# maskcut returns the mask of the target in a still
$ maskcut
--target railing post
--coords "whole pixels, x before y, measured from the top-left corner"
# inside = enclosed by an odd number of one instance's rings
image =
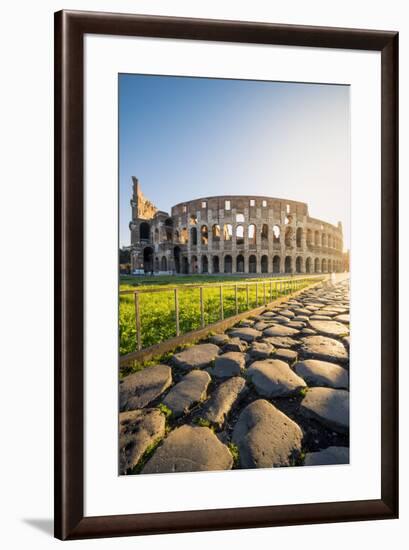
[[[178,292],[178,288],[176,288],[174,289],[175,309],[175,314],[176,332],[176,336],[179,336],[180,334],[179,319],[179,303]]]
[[[246,283],[246,296],[247,306],[247,310],[249,310],[249,283]]]
[[[200,303],[201,321],[201,326],[203,329],[205,325],[204,316],[204,311],[203,292],[203,287],[200,287]]]
[[[138,351],[142,349],[141,332],[140,313],[139,294],[136,290],[134,294],[135,312],[136,334],[136,346]]]
[[[220,287],[220,319],[223,320],[224,318],[223,298],[223,288],[221,284]]]
[[[236,315],[238,315],[238,286],[239,285],[235,284],[235,305]]]

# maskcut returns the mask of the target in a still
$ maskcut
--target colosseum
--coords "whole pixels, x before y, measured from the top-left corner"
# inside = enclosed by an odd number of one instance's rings
[[[264,196],[248,195],[225,195],[199,198],[172,206],[170,214],[159,210],[143,195],[137,178],[132,177],[133,191],[131,200],[132,218],[129,226],[131,233],[131,268],[133,273],[193,274],[197,273],[260,274],[323,273],[343,271],[343,236],[341,221],[336,226],[309,216],[307,203]]]

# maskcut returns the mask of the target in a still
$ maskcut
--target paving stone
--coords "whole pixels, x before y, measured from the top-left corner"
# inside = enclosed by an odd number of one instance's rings
[[[348,354],[343,344],[336,340],[323,336],[315,335],[313,336],[308,336],[301,339],[302,344],[299,352],[307,358],[317,359],[343,363],[348,361]]]
[[[163,443],[154,453],[152,457],[145,466],[141,472],[145,474],[183,472],[205,471],[228,470],[232,468],[233,462],[232,456],[226,445],[219,440],[212,430],[206,427],[195,427],[183,425],[170,433]]]
[[[287,323],[289,320],[289,318],[284,316],[278,315],[271,320],[274,321],[274,323],[282,324],[283,323]]]
[[[266,311],[262,313],[260,317],[263,319],[271,319],[275,317],[276,315],[276,311]]]
[[[203,410],[200,414],[201,417],[210,422],[218,428],[222,427],[231,409],[237,402],[244,393],[246,384],[244,378],[238,377],[233,377],[220,384],[218,387],[204,406]]]
[[[349,379],[348,370],[329,362],[310,359],[297,363],[294,367],[295,372],[306,381],[309,386],[321,386],[342,389],[348,389],[349,385]]]
[[[206,391],[211,379],[208,373],[203,371],[195,370],[182,377],[184,378],[172,388],[163,400],[163,404],[172,410],[173,415],[177,417],[189,411],[190,408],[195,404],[202,401],[206,398]]]
[[[125,377],[120,383],[119,390],[119,397],[120,411],[140,409],[144,407],[163,393],[172,383],[172,372],[169,366],[161,364],[149,367]]]
[[[304,323],[307,323],[309,321],[309,317],[305,315],[298,315],[292,319],[294,320],[292,321],[300,321]]]
[[[274,347],[270,343],[266,342],[253,342],[250,347],[249,352],[249,357],[254,360],[255,359],[264,359],[270,356],[274,352]]]
[[[341,314],[334,317],[334,320],[342,323],[349,324],[350,322],[350,315],[348,314]]]
[[[270,323],[263,321],[257,321],[259,322],[255,323],[254,328],[255,330],[262,331],[271,326],[271,321]]]
[[[261,399],[251,403],[241,413],[233,431],[232,440],[238,447],[240,464],[241,468],[266,468],[282,466],[289,466],[293,457],[300,453],[303,435],[299,426],[274,406],[265,400]]]
[[[229,336],[226,334],[216,334],[214,335],[213,335],[209,338],[210,342],[211,343],[218,346],[222,346],[228,342],[229,340]]]
[[[245,357],[244,353],[238,352],[228,352],[216,357],[215,364],[212,370],[213,375],[218,378],[228,378],[233,376],[237,376],[241,374],[245,367]]]
[[[319,387],[315,387],[309,389],[306,395],[303,399],[300,405],[300,413],[307,417],[314,418],[326,426],[340,433],[346,433],[349,429],[349,391]]]
[[[255,320],[251,319],[245,319],[241,321],[240,320],[239,326],[244,327],[253,327],[255,324]]]
[[[295,361],[297,360],[298,355],[296,351],[290,349],[284,348],[280,348],[276,350],[274,355],[274,359],[276,358],[284,361],[291,364]]]
[[[291,319],[294,317],[295,317],[295,313],[292,311],[288,309],[283,309],[285,310],[280,310],[280,315]]]
[[[332,318],[329,316],[324,315],[320,314],[315,314],[311,316],[310,317],[310,321],[331,321]]]
[[[254,386],[257,393],[261,396],[269,398],[281,397],[293,395],[306,385],[305,381],[292,371],[286,362],[276,359],[268,359],[261,361],[255,361],[247,370],[247,375]]]
[[[234,328],[230,333],[230,337],[234,338],[235,337],[236,337],[247,342],[251,342],[258,338],[262,336],[262,333],[252,328],[248,328],[244,327],[245,328]]]
[[[300,342],[291,337],[266,337],[268,338],[263,338],[262,342],[266,342],[270,344],[274,347],[281,348],[285,348],[289,349],[300,345]]]
[[[302,307],[298,308],[294,308],[294,312],[297,317],[302,316],[306,316],[308,317],[311,313],[311,311],[309,309]]]
[[[309,324],[312,329],[327,336],[332,337],[338,337],[345,336],[349,334],[349,329],[345,325],[345,324],[334,321],[310,320]]]
[[[203,368],[209,365],[216,358],[220,351],[218,346],[209,342],[208,344],[203,344],[195,345],[174,355],[172,361],[174,365],[186,370]]]
[[[222,347],[223,352],[244,352],[248,349],[248,345],[246,342],[242,341],[238,338],[231,338],[228,343],[227,343]]]
[[[307,453],[305,457],[304,464],[305,466],[326,465],[345,464],[349,464],[349,447],[342,447],[332,446],[317,452]]]
[[[264,337],[273,337],[280,336],[284,337],[286,336],[290,337],[299,334],[299,330],[289,327],[278,325],[269,328],[264,331],[263,334]]]
[[[316,335],[317,333],[316,331],[310,328],[306,327],[301,330],[301,334],[306,335]]]
[[[286,323],[285,322],[285,326],[292,328],[299,329],[305,328],[306,327],[306,323],[305,322],[295,321],[290,321]]]
[[[165,436],[165,416],[157,409],[144,409],[123,412],[119,414],[119,467],[121,475],[125,474],[132,470],[138,463],[147,449]]]

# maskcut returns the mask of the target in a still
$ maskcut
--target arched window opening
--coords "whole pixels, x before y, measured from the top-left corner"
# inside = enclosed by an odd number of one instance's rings
[[[185,227],[181,229],[180,242],[182,244],[186,244],[188,239],[188,235],[187,228]]]
[[[280,257],[276,255],[276,256],[273,257],[273,273],[280,273]]]
[[[299,255],[296,259],[296,273],[301,273],[302,271],[302,259]]]
[[[190,242],[193,246],[197,245],[197,231],[196,227],[192,227],[190,231]]]
[[[206,245],[208,244],[208,227],[205,225],[204,224],[201,228],[201,244]]]
[[[236,263],[236,271],[239,273],[244,273],[244,258],[241,254],[237,256]]]
[[[220,272],[219,257],[217,256],[213,256],[213,273],[218,273]]]
[[[233,229],[231,224],[225,224],[224,226],[223,235],[224,241],[231,241],[232,239]]]
[[[303,232],[302,228],[297,228],[296,235],[296,246],[299,248],[303,247],[302,246],[302,242]]]
[[[312,271],[312,261],[310,257],[308,257],[306,261],[306,273],[311,273]]]
[[[256,227],[254,224],[250,224],[248,227],[248,239],[249,245],[256,245]]]
[[[244,223],[245,219],[244,214],[240,213],[237,213],[236,216],[236,223]]]
[[[166,272],[167,270],[167,259],[164,255],[161,260],[161,271]]]
[[[268,240],[268,226],[267,224],[263,224],[262,226],[261,233],[261,240],[265,242]]]
[[[287,227],[285,233],[285,247],[292,247],[293,234],[293,230],[291,227]]]
[[[224,272],[227,273],[232,273],[232,258],[230,255],[226,255],[224,259]]]
[[[257,262],[256,257],[255,255],[251,255],[249,258],[249,273],[256,273],[257,271]]]
[[[285,259],[285,272],[288,273],[292,273],[292,258],[289,256],[288,255]]]
[[[236,228],[236,244],[239,245],[243,245],[244,243],[244,229],[242,225],[238,225]]]
[[[139,229],[140,231],[140,240],[143,241],[149,241],[150,239],[150,225],[146,222],[142,222]]]
[[[278,225],[274,225],[273,228],[273,243],[280,243],[280,232],[281,234],[280,228]]]
[[[202,258],[202,267],[201,272],[204,273],[208,273],[208,259],[206,255],[203,255]]]
[[[263,255],[261,258],[261,272],[263,273],[267,273],[268,271],[268,259],[267,255]]]
[[[220,240],[220,227],[218,224],[214,224],[212,228],[212,241],[215,242],[219,242]]]

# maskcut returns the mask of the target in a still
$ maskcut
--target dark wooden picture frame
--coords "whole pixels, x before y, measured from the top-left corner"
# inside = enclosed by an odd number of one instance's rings
[[[261,23],[177,18],[89,12],[62,11],[55,14],[55,537],[69,539],[228,529],[393,518],[398,518],[398,229],[398,32],[267,24]],[[84,143],[83,118],[84,100],[83,83],[85,34],[92,34],[182,39],[381,51],[381,257],[381,337],[382,341],[381,356],[381,500],[371,500],[174,512],[94,517],[84,517],[84,358],[84,217]]]

